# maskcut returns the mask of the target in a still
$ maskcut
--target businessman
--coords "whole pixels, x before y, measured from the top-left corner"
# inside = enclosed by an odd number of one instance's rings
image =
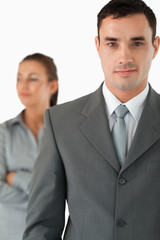
[[[156,18],[152,10],[142,0],[112,0],[98,13],[98,35],[95,40],[96,46],[101,62],[105,80],[95,92],[74,101],[57,106],[46,111],[45,118],[45,129],[39,155],[34,168],[31,186],[30,199],[28,208],[27,225],[24,235],[23,240],[61,240],[64,226],[65,202],[67,201],[69,209],[69,216],[63,239],[68,240],[160,240],[160,97],[148,83],[148,77],[151,64],[157,53],[160,43],[160,38],[156,36]],[[156,80],[159,81],[159,75]]]

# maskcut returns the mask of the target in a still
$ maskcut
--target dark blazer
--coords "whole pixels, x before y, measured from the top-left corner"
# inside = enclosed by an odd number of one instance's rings
[[[69,217],[64,236],[64,240],[160,240],[160,97],[150,86],[150,91],[131,146],[122,169],[120,166],[110,132],[105,109],[105,105],[101,87],[97,91],[91,94],[74,101],[54,107],[46,111],[45,118],[45,130],[38,159],[34,168],[31,186],[30,200],[28,209],[27,226],[23,240],[60,240],[64,226],[65,204],[65,200],[67,200],[69,211]]]

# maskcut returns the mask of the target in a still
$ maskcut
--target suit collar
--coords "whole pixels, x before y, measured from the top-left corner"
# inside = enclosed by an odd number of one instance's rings
[[[150,86],[150,88],[148,96],[146,100],[145,106],[138,124],[138,126],[133,140],[129,151],[124,164],[121,170],[122,171],[123,171],[127,168],[148,150],[154,143],[160,139],[160,99],[159,94],[156,93]]]
[[[92,94],[89,99],[82,111],[82,114],[86,117],[85,121],[81,124],[81,130],[91,143],[93,147],[97,149],[97,150],[110,165],[118,172],[120,172],[120,166],[115,149],[109,127],[108,120],[105,109],[105,105],[103,96],[102,91],[102,84],[99,89]],[[132,164],[157,141],[160,139],[160,98],[158,94],[150,87],[149,93],[141,117],[132,143],[128,154],[126,158],[125,163],[121,169],[121,172],[125,170]]]
[[[108,118],[105,109],[105,105],[103,96],[102,91],[102,84],[99,89],[91,95],[87,103],[82,111],[82,113],[86,118],[84,122],[83,122],[81,126],[81,130],[91,143],[93,147],[97,149],[97,150],[106,161],[118,172],[120,171],[120,164],[117,158],[117,156],[112,138],[110,131],[108,122]]]
[[[89,115],[93,113],[91,112],[94,112],[98,106],[102,104],[104,101],[102,93],[102,90],[103,82],[98,89],[90,95],[90,97],[83,109],[81,113],[85,116],[87,117],[91,116]]]

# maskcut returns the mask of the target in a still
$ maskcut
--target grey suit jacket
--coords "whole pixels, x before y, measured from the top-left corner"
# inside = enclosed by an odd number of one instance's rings
[[[64,240],[160,240],[160,97],[151,87],[130,150],[121,169],[116,153],[112,139],[105,110],[101,86],[96,92],[69,103],[63,104],[47,110],[45,116],[45,131],[42,142],[40,153],[35,165],[32,180],[30,198],[28,209],[27,226],[23,240],[60,240],[64,225],[65,200],[67,200],[69,208],[69,217],[64,236]]]

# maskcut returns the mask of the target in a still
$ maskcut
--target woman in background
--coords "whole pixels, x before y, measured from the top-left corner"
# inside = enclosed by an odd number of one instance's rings
[[[12,119],[0,124],[0,240],[21,240],[25,226],[26,211],[29,194],[29,185],[31,176],[32,168],[36,159],[38,146],[41,138],[44,115],[45,110],[51,106],[56,105],[58,93],[58,81],[57,70],[55,65],[53,59],[37,52],[36,54],[30,55],[24,58],[19,65],[17,77],[17,92],[20,100],[25,107],[23,111],[19,115]]]

